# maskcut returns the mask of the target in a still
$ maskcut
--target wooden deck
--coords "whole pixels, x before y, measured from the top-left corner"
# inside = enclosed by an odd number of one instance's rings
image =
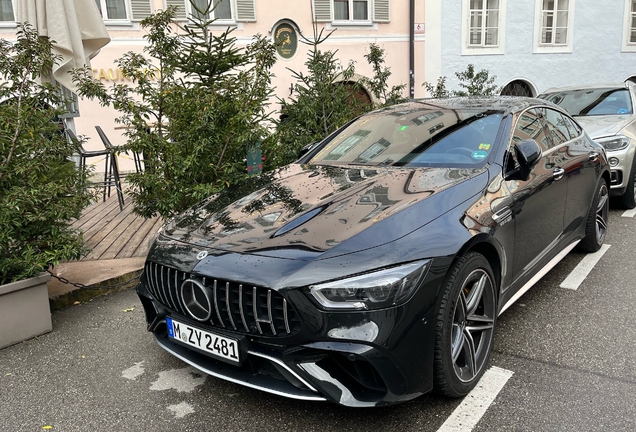
[[[163,220],[159,217],[147,220],[131,212],[133,207],[131,198],[125,194],[123,211],[119,208],[117,196],[114,192],[105,202],[99,201],[84,210],[80,219],[74,223],[73,227],[81,229],[88,246],[91,250],[81,261],[116,259],[136,257],[145,257],[148,251],[148,239],[158,230]]]

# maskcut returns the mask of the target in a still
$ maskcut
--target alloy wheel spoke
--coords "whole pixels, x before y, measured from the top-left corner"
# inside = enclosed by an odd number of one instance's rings
[[[606,230],[607,228],[607,224],[602,215],[597,215],[596,221],[598,228],[602,230]]]
[[[476,352],[475,348],[474,341],[470,332],[466,330],[464,333],[464,342],[466,357],[465,362],[468,367],[470,374],[470,378],[474,377],[477,371],[476,358]]]
[[[455,331],[454,334],[454,339],[451,346],[452,348],[452,360],[454,364],[456,362],[464,346],[465,340],[464,333],[460,326],[456,324],[453,325]]]
[[[608,200],[609,199],[607,194],[605,194],[600,197],[598,205],[597,210],[599,213],[603,211]]]
[[[484,291],[485,286],[488,279],[487,275],[484,273],[477,283],[473,287],[466,302],[466,315],[470,316],[474,314],[482,298]]]

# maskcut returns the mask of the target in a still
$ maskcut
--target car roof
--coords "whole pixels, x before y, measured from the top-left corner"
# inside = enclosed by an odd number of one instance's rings
[[[552,87],[542,92],[541,94],[545,94],[559,92],[568,91],[600,89],[609,89],[613,88],[617,89],[622,88],[628,88],[635,84],[628,82],[624,82],[620,83],[614,83],[598,84],[588,85],[572,86],[556,87]]]
[[[548,105],[561,110],[559,107],[545,100],[534,98],[514,96],[493,96],[491,97],[467,97],[431,98],[414,99],[407,102],[378,110],[381,112],[396,112],[420,108],[422,109],[479,110],[491,110],[503,112],[504,114],[515,113],[534,106],[544,106]]]

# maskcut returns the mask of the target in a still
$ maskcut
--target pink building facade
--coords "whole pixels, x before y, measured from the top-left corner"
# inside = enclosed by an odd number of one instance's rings
[[[283,36],[286,27],[311,38],[313,32],[312,23],[316,22],[319,30],[335,31],[321,47],[322,50],[337,50],[336,56],[343,67],[354,61],[358,78],[372,75],[372,71],[363,55],[369,52],[369,43],[375,43],[385,50],[386,66],[391,67],[390,85],[407,84],[404,96],[424,97],[424,2],[397,0],[221,0],[213,13],[215,20],[212,30],[220,32],[231,26],[239,46],[249,43],[255,34],[276,38],[276,32]],[[173,5],[179,6],[178,19],[185,24],[192,11],[188,0],[95,0],[102,13],[111,41],[92,61],[94,78],[106,84],[126,81],[117,68],[115,61],[128,51],[141,52],[145,46],[144,31],[138,22],[149,14]],[[101,107],[96,101],[79,100],[80,117],[75,119],[76,132],[89,137],[87,149],[103,148],[94,127],[100,125],[114,145],[124,144],[125,138],[115,122],[118,113],[113,109]],[[273,70],[275,77],[273,81],[277,97],[290,98],[290,88],[295,82],[289,69],[304,72],[309,47],[299,41],[296,50],[281,52]],[[15,10],[17,0],[0,0],[0,31],[7,40],[14,37],[15,22],[12,21],[11,10]],[[120,157],[120,169],[125,171],[134,169],[132,160]],[[280,106],[275,102],[272,107],[277,110]]]

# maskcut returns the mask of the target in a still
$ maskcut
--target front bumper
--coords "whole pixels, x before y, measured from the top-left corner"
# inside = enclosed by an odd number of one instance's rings
[[[404,305],[383,310],[350,312],[322,312],[303,294],[297,290],[290,290],[284,294],[294,306],[301,324],[297,331],[283,334],[247,334],[227,328],[212,327],[196,322],[164,304],[166,296],[156,295],[145,285],[149,282],[144,276],[136,289],[145,310],[148,329],[162,348],[205,373],[232,382],[278,395],[302,400],[321,401],[325,400],[352,407],[364,407],[386,405],[410,400],[432,389],[433,348],[434,344],[435,300],[439,283],[436,277],[427,278],[414,297]],[[231,365],[176,342],[167,336],[166,317],[172,317],[189,325],[227,337],[242,337],[245,356],[240,365]]]
[[[625,149],[616,151],[607,152],[608,160],[612,158],[618,159],[619,163],[615,166],[610,168],[610,174],[611,178],[610,191],[610,196],[618,196],[623,195],[627,187],[634,157],[635,148],[632,144]]]

